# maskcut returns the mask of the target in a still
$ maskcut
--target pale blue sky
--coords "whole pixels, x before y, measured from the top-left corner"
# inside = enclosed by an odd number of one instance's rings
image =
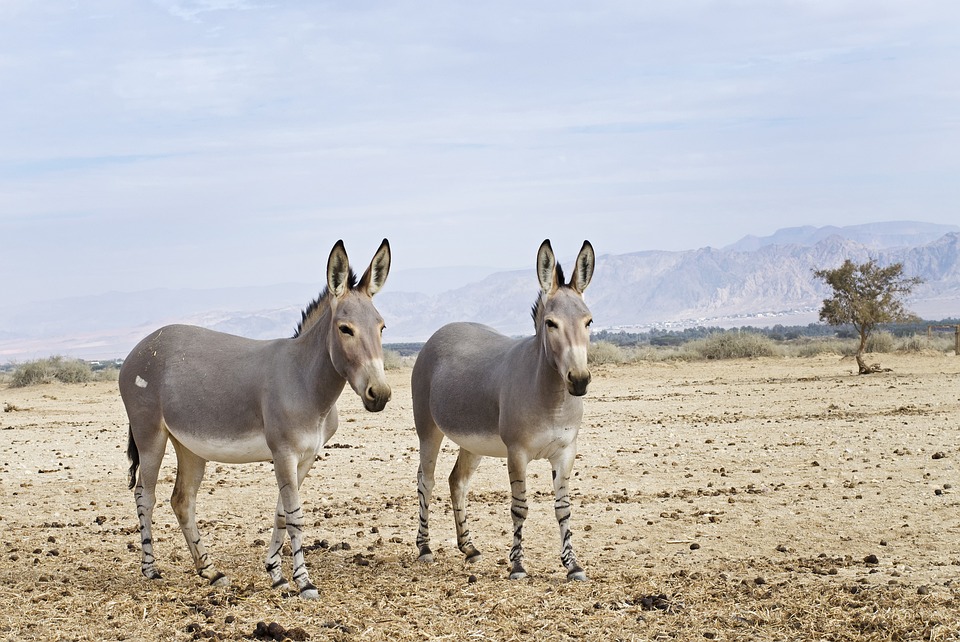
[[[118,290],[320,282],[331,245],[342,237],[354,262],[365,265],[383,236],[392,240],[395,269],[454,265],[531,266],[540,240],[550,236],[559,255],[572,257],[586,237],[600,254],[727,245],[747,234],[766,235],[781,227],[911,220],[957,224],[960,214],[960,2],[945,1],[709,1],[259,2],[255,0],[137,1],[0,0],[0,242],[3,300],[8,303]]]

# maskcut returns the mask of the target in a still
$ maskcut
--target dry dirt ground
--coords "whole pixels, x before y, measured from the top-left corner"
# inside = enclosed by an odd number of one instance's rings
[[[415,552],[417,443],[411,413],[409,369],[390,371],[394,398],[382,414],[366,414],[352,392],[341,399],[341,426],[304,485],[310,572],[322,595],[315,603],[271,589],[262,565],[276,491],[270,464],[209,465],[197,511],[209,551],[232,578],[230,588],[207,587],[196,575],[168,502],[176,461],[170,449],[161,476],[154,543],[163,580],[148,581],[139,573],[139,540],[132,492],[127,490],[126,420],[115,384],[56,385],[0,390],[0,596],[0,638],[12,640],[113,640],[268,639],[271,622],[276,638],[323,640],[539,639],[638,640],[960,640],[960,356],[883,355],[888,372],[857,377],[854,363],[835,356],[597,367],[588,396],[573,490],[575,546],[591,581],[568,584],[559,562],[549,469],[545,461],[530,465],[531,508],[525,531],[528,580],[508,581],[506,559],[511,540],[506,468],[501,460],[484,460],[467,504],[474,538],[485,557],[468,568],[456,548],[446,480],[456,452],[446,445],[441,462],[432,525],[437,563],[419,564]]]

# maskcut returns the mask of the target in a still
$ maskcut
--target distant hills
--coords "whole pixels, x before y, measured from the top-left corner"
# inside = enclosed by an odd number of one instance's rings
[[[903,262],[905,274],[925,279],[907,305],[924,318],[935,319],[960,316],[960,227],[914,222],[897,222],[843,227],[799,227],[783,229],[768,237],[747,237],[723,249],[707,248],[676,252],[654,251],[599,256],[594,279],[586,294],[597,328],[624,329],[702,325],[727,327],[805,324],[816,321],[819,305],[828,291],[812,278],[812,270],[839,265],[846,258],[860,263],[872,257],[885,264]],[[0,312],[0,363],[59,354],[89,358],[111,358],[125,355],[142,336],[165,322],[186,322],[254,338],[291,337],[304,306],[318,294],[317,284],[285,284],[269,287],[210,290],[160,290],[132,293],[115,293],[37,304]],[[510,335],[528,335],[533,331],[530,309],[538,290],[533,265],[528,269],[492,273],[480,279],[481,268],[450,269],[396,272],[376,301],[387,323],[386,343],[424,341],[437,327],[452,320],[471,320],[489,324]],[[417,283],[431,283],[429,292],[412,291]],[[445,283],[468,283],[458,288],[438,290]]]

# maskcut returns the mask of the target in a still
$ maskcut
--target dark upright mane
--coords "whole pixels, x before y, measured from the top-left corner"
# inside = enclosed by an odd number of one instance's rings
[[[302,313],[301,320],[292,338],[296,338],[310,329],[323,315],[329,306],[329,299],[331,295],[329,287],[325,287],[319,296],[310,303]],[[347,290],[351,290],[355,288],[357,284],[357,276],[351,268],[348,279],[346,283]]]
[[[531,312],[535,327],[535,332],[539,332],[540,323],[543,310],[543,302],[544,296],[542,291],[534,303]],[[565,283],[564,273],[560,264],[556,262],[555,269],[557,282],[559,283],[559,287],[571,287],[569,284]]]

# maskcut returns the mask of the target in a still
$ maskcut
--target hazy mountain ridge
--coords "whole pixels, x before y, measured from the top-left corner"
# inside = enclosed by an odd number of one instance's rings
[[[818,306],[829,291],[812,277],[812,270],[837,266],[847,258],[859,263],[873,257],[884,264],[903,262],[905,274],[924,278],[907,305],[926,319],[960,315],[960,228],[926,242],[932,232],[944,227],[907,223],[836,229],[850,236],[813,234],[808,228],[791,228],[766,238],[800,238],[798,243],[761,242],[755,250],[738,249],[742,243],[722,249],[708,248],[679,252],[653,251],[599,256],[593,281],[586,294],[597,328],[638,327],[661,325],[759,325],[816,322]],[[60,301],[0,314],[0,362],[58,354],[100,358],[123,357],[142,336],[162,324],[173,322],[191,323],[253,338],[292,337],[302,311],[321,289],[318,285],[286,284],[272,287],[234,288],[212,291],[161,290],[133,293],[118,293]],[[399,291],[389,282],[375,300],[387,324],[385,342],[422,341],[443,324],[457,319],[483,322],[511,335],[527,335],[534,332],[530,313],[538,288],[533,264],[527,269],[494,273],[481,280],[435,294]],[[876,238],[903,239],[915,230],[924,243],[876,247]]]

